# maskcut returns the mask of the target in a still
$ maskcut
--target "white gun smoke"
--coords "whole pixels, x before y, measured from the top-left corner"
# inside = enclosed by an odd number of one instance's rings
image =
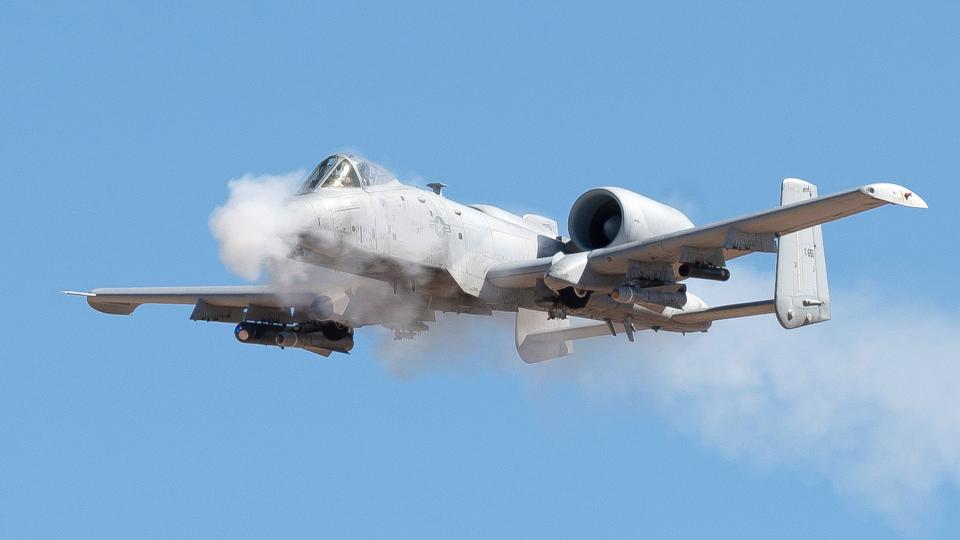
[[[229,270],[248,280],[258,280],[266,273],[271,281],[285,280],[291,273],[296,273],[297,265],[289,257],[296,245],[300,233],[310,226],[314,218],[305,206],[295,204],[291,198],[297,185],[304,177],[304,171],[296,171],[278,175],[246,175],[228,182],[229,196],[226,202],[214,210],[209,222],[213,236],[219,243],[220,258]]]
[[[211,232],[219,244],[220,259],[229,270],[250,281],[263,279],[293,293],[306,288],[333,297],[351,296],[351,314],[361,320],[387,319],[401,326],[415,323],[423,313],[419,303],[398,298],[389,284],[305,263],[293,255],[305,237],[309,238],[316,229],[317,210],[307,198],[295,197],[294,193],[305,177],[305,171],[301,170],[277,175],[246,175],[228,181],[229,194],[225,203],[215,208],[209,220]],[[407,280],[419,278],[420,268],[409,266],[402,269]]]
[[[654,406],[670,424],[731,459],[764,465],[802,466],[820,475],[839,491],[878,513],[897,526],[908,527],[924,516],[939,489],[960,489],[960,347],[955,338],[955,313],[875,296],[869,292],[835,291],[832,322],[788,332],[781,329],[772,316],[717,322],[707,334],[642,333],[632,346],[623,339],[599,338],[577,343],[577,354],[530,367],[522,364],[513,350],[512,317],[447,316],[414,342],[393,342],[385,331],[376,350],[387,368],[403,378],[439,371],[469,372],[496,370],[526,379],[538,394],[555,383],[565,385],[574,380],[586,397],[622,406]],[[304,174],[300,171],[281,175],[247,176],[230,181],[230,197],[210,218],[210,227],[220,244],[220,256],[229,269],[250,280],[266,275],[272,282],[319,278],[288,257],[300,233],[314,218],[291,204],[289,196]],[[772,290],[773,276],[735,267],[732,280],[726,284],[696,283],[695,291],[714,305],[749,300]]]

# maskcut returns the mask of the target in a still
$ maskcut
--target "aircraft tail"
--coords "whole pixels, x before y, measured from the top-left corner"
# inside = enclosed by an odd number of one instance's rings
[[[527,363],[533,363],[568,355],[573,352],[573,345],[569,338],[565,335],[565,331],[570,328],[570,321],[566,319],[549,319],[547,313],[538,311],[519,308],[517,312],[515,337],[518,354]]]
[[[830,301],[821,224],[779,237],[775,292],[775,311],[780,324],[787,330],[810,324],[826,321],[830,319]],[[804,201],[817,197],[817,189],[815,185],[799,179],[789,178],[783,181],[781,195],[781,206]]]

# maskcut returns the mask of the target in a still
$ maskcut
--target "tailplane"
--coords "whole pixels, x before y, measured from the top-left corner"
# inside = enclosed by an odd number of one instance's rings
[[[565,335],[565,330],[570,329],[570,321],[566,319],[549,319],[548,314],[544,312],[519,308],[517,313],[515,338],[518,353],[523,360],[528,363],[534,363],[571,354],[573,350],[572,341]]]

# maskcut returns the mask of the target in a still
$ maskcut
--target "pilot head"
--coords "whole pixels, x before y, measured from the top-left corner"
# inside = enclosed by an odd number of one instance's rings
[[[345,183],[349,186],[349,177],[347,177],[348,166],[347,162],[343,161],[336,168],[331,175],[331,180],[330,185],[333,187],[342,187]]]

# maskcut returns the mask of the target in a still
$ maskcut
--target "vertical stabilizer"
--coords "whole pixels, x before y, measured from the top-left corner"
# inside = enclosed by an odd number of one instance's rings
[[[780,236],[779,241],[776,277],[775,304],[777,317],[783,327],[789,329],[825,321],[830,319],[830,303],[821,225]],[[818,196],[816,186],[800,179],[788,178],[783,181],[781,195],[781,206],[804,201]]]
[[[569,339],[565,339],[564,330],[570,328],[570,321],[566,319],[549,319],[548,314],[544,312],[519,308],[517,313],[515,338],[518,353],[523,360],[528,363],[534,363],[571,354],[573,350],[573,344]]]

